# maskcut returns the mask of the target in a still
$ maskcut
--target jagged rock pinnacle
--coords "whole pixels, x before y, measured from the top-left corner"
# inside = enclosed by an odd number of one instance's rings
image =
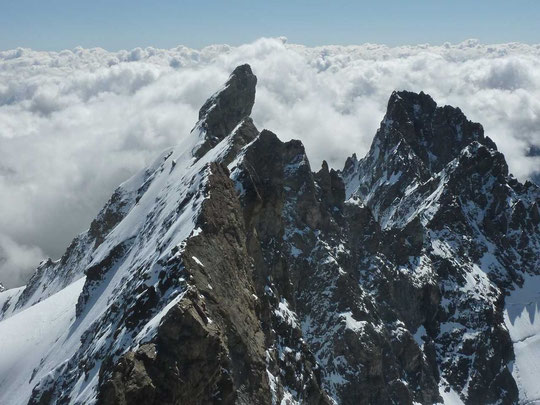
[[[538,372],[529,370],[533,353],[538,357],[534,331],[538,325],[522,313],[538,301],[532,294],[540,274],[540,189],[531,183],[522,184],[508,174],[505,159],[477,124],[469,122],[458,108],[440,107],[425,93],[395,92],[368,155],[360,160],[353,154],[342,173],[330,168],[325,160],[315,174],[300,140],[282,141],[268,129],[259,133],[249,116],[254,102],[256,78],[247,64],[236,68],[223,88],[203,105],[196,128],[179,146],[166,150],[152,164],[121,185],[85,233],[78,235],[59,261],[43,261],[25,288],[0,294],[0,333],[3,351],[14,355],[0,357],[0,403],[95,403],[99,404],[252,403],[290,402],[309,405],[372,403],[448,403],[449,398],[468,404],[514,404],[527,395],[523,380],[535,390]]]
[[[410,117],[417,117],[420,112],[427,114],[432,114],[435,110],[437,106],[436,102],[428,95],[423,92],[417,93],[406,91],[393,91],[389,99],[387,107],[387,115],[397,120]]]
[[[358,161],[352,158],[348,159],[343,170],[348,196],[355,194],[371,209],[383,228],[393,226],[393,221],[401,218],[396,212],[396,202],[402,198],[406,189],[418,184],[424,184],[443,170],[451,161],[458,159],[464,150],[475,145],[482,145],[489,160],[492,156],[498,156],[497,147],[491,139],[485,136],[481,125],[468,120],[460,109],[449,106],[439,107],[431,97],[423,92],[417,93],[406,91],[394,91],[389,99],[387,111],[367,156]],[[504,173],[506,165],[501,154],[502,161],[500,173]],[[481,170],[477,164],[472,170]]]
[[[257,79],[248,64],[237,66],[230,76],[223,89],[214,94],[204,103],[199,112],[199,120],[197,127],[205,132],[205,138],[207,142],[198,149],[195,153],[195,157],[200,157],[218,142],[225,137],[244,119],[250,115],[254,104]]]
[[[457,157],[464,147],[476,141],[491,149],[497,150],[496,144],[488,137],[485,138],[483,128],[480,124],[469,121],[460,109],[449,106],[438,107],[436,102],[428,95],[423,92],[417,93],[406,91],[394,91],[390,97],[385,118],[378,136],[386,139],[379,139],[391,149],[403,139],[423,162],[430,171],[437,172],[446,164]]]

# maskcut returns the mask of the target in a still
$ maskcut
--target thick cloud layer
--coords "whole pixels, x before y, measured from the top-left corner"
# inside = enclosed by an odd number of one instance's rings
[[[360,156],[366,152],[385,111],[388,97],[394,89],[422,90],[432,95],[438,103],[459,106],[471,120],[480,122],[505,154],[514,175],[523,181],[540,168],[540,158],[529,156],[529,148],[540,143],[540,45],[509,44],[483,45],[471,40],[457,45],[432,46],[424,45],[391,48],[381,45],[307,47],[287,44],[284,39],[262,39],[241,47],[215,46],[197,50],[182,47],[166,50],[150,48],[116,52],[80,48],[58,52],[41,52],[19,49],[0,52],[0,252],[0,279],[8,286],[23,284],[42,256],[59,257],[71,239],[85,229],[116,186],[152,159],[160,151],[187,134],[196,120],[198,108],[225,80],[236,65],[249,62],[259,79],[253,116],[258,127],[271,129],[283,139],[298,138],[304,142],[314,167],[324,158],[334,167],[342,167],[345,158],[355,152]]]

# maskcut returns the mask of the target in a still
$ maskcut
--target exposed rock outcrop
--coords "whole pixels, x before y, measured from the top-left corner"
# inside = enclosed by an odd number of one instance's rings
[[[283,142],[269,130],[258,131],[250,117],[257,80],[248,64],[235,68],[224,88],[203,104],[196,127],[177,149],[166,150],[153,164],[119,187],[87,231],[76,238],[60,261],[42,263],[26,290],[3,306],[2,313],[11,316],[85,276],[83,287],[73,304],[77,309],[67,331],[55,339],[25,381],[30,381],[29,403],[170,404],[433,404],[451,400],[471,404],[516,404],[522,394],[513,363],[516,357],[513,342],[505,322],[505,296],[530,276],[540,274],[540,190],[531,182],[521,184],[509,174],[505,160],[479,124],[470,122],[457,107],[440,107],[425,93],[393,92],[387,111],[366,158],[349,157],[342,172],[329,168],[326,162],[314,173],[301,141]]]
[[[194,152],[195,157],[200,158],[234,130],[242,121],[250,115],[254,104],[257,79],[253,73],[250,66],[246,64],[237,67],[230,76],[223,89],[216,93],[206,101],[199,111],[199,120],[195,127],[192,131],[200,131],[204,137],[204,141]]]

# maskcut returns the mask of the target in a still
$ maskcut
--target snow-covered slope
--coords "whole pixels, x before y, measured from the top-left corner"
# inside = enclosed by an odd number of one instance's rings
[[[0,348],[8,353],[0,358],[0,403],[28,404],[133,404],[228,403],[340,404],[525,403],[540,398],[537,386],[540,335],[537,304],[540,268],[540,190],[532,183],[519,184],[509,173],[503,156],[478,124],[469,122],[458,108],[440,107],[425,93],[394,92],[368,155],[360,160],[351,156],[342,172],[329,169],[326,162],[314,173],[300,141],[283,142],[269,130],[258,131],[249,117],[254,102],[256,78],[247,64],[236,68],[224,87],[204,103],[194,129],[148,167],[120,186],[87,230],[75,238],[61,259],[43,261],[26,287],[0,292]]]
[[[6,404],[18,404],[26,403],[31,394],[34,385],[32,382],[43,378],[48,372],[64,362],[76,349],[80,343],[80,330],[72,328],[75,318],[75,307],[85,281],[84,277],[59,292],[33,306],[24,310],[0,323],[0,345],[2,352],[0,359],[0,371],[2,391],[0,393],[0,402]]]
[[[505,308],[504,319],[512,340],[516,359],[512,365],[512,374],[519,388],[521,402],[527,404],[540,403],[540,387],[538,383],[540,374],[540,275],[525,275],[522,287],[516,287],[505,300]]]

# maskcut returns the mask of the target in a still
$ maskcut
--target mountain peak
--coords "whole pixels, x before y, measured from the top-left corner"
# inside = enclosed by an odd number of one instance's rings
[[[495,143],[489,138],[484,136],[483,128],[480,124],[469,121],[463,112],[458,108],[446,105],[440,108],[432,97],[423,92],[417,93],[406,91],[394,91],[390,97],[386,114],[374,143],[385,145],[390,150],[403,141],[409,146],[431,172],[438,172],[450,161],[456,158],[464,147],[476,141],[491,149],[497,150]]]
[[[44,260],[26,287],[0,293],[0,341],[4,356],[0,356],[0,403],[97,403],[103,405],[123,403],[292,403],[312,405],[371,403],[515,403],[536,389],[537,370],[530,371],[531,352],[537,357],[538,322],[526,316],[539,280],[540,190],[531,183],[523,185],[509,177],[504,157],[484,135],[480,125],[469,122],[458,108],[440,107],[425,93],[393,92],[386,116],[367,156],[359,160],[354,153],[341,174],[324,162],[315,174],[300,140],[282,141],[268,129],[259,133],[249,116],[254,101],[256,78],[247,64],[236,68],[223,88],[204,104],[195,130],[118,188],[86,232],[76,237],[60,261]]]
[[[490,138],[484,136],[484,131],[480,124],[469,121],[460,109],[449,106],[439,107],[432,97],[423,92],[394,91],[389,98],[388,109],[366,157],[358,161],[353,158],[347,160],[343,172],[348,197],[355,195],[361,198],[370,209],[383,228],[403,224],[403,216],[397,207],[407,195],[406,191],[427,183],[431,179],[437,178],[451,161],[458,160],[464,150],[477,150],[481,146],[485,156],[498,156],[503,177],[506,164],[502,155],[497,153],[497,147]],[[483,171],[482,165],[472,165],[471,170]]]
[[[256,88],[257,78],[252,71],[250,65],[246,64],[238,66],[234,69],[224,87],[209,98],[204,104],[199,111],[199,124],[209,135],[217,137],[221,139],[230,133],[242,120],[250,115],[254,104]]]
[[[233,71],[222,89],[212,95],[204,104],[199,111],[199,120],[193,130],[199,130],[205,141],[192,153],[196,158],[200,158],[234,130],[240,123],[250,115],[254,104],[256,88],[257,78],[252,71],[250,65],[246,64],[235,67]]]
[[[437,104],[430,95],[427,94],[422,91],[418,93],[403,90],[401,91],[393,91],[389,99],[387,107],[387,114],[393,115],[405,112],[411,117],[417,117],[420,113],[431,114],[435,111]],[[395,117],[399,119],[399,116]]]

